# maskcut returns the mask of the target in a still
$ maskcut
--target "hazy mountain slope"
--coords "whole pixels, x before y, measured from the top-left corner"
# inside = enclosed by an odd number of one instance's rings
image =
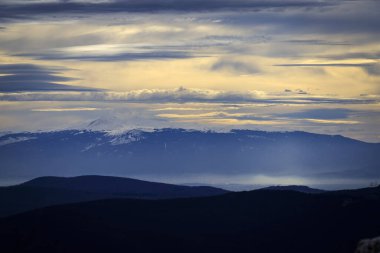
[[[210,187],[200,187],[180,186],[160,183],[148,182],[134,179],[113,177],[97,176],[83,176],[71,178],[47,177],[37,178],[17,186],[5,187],[0,187],[0,217],[52,205],[77,202],[111,198],[147,198],[152,199],[212,196],[226,193],[227,191],[221,189]]]
[[[380,234],[380,221],[378,217],[380,210],[380,198],[369,198],[357,197],[352,202],[352,197],[338,194],[307,194],[289,191],[259,191],[232,193],[215,197],[153,201],[145,200],[106,200],[45,208],[0,220],[0,240],[3,249],[15,252],[48,252],[71,252],[80,251],[103,252],[107,251],[114,252],[190,252],[273,252],[344,253],[353,252],[358,241],[363,238],[372,237]],[[370,190],[380,192],[380,188]]]
[[[177,129],[162,129],[150,132],[136,130],[115,135],[104,132],[80,131],[67,131],[11,134],[0,137],[0,178],[29,178],[48,175],[59,176],[68,176],[88,174],[117,175],[139,177],[163,178],[178,177],[185,179],[193,176],[202,178],[219,176],[227,178],[231,176],[261,175],[272,176],[291,176],[306,177],[318,179],[366,179],[370,180],[380,177],[380,144],[365,143],[340,136],[319,135],[302,132],[268,132],[241,130],[237,130],[227,133],[192,131]],[[194,177],[188,180],[195,181]]]

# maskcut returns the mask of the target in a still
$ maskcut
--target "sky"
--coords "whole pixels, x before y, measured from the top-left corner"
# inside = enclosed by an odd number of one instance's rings
[[[65,129],[124,130],[135,128],[151,128],[174,127],[197,129],[229,130],[238,128],[272,131],[292,131],[297,130],[328,134],[338,134],[369,142],[380,142],[380,14],[380,1],[374,0],[272,0],[72,0],[0,0],[0,132],[45,131]]]

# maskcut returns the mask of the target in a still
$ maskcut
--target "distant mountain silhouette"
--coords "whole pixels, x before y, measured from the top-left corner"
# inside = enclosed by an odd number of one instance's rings
[[[0,137],[0,158],[1,164],[0,179],[5,180],[9,179],[38,177],[47,175],[58,176],[86,175],[90,174],[130,176],[139,177],[148,175],[152,178],[181,177],[182,181],[187,178],[197,184],[191,176],[198,178],[219,176],[223,177],[249,175],[264,175],[269,177],[284,176],[294,176],[325,180],[350,181],[377,180],[380,176],[380,144],[367,143],[339,136],[325,135],[302,132],[270,132],[243,130],[235,130],[224,133],[178,129],[161,129],[152,131],[133,130],[116,134],[101,131],[73,130],[50,132],[8,134]]]
[[[103,200],[49,207],[5,218],[0,219],[0,241],[2,252],[115,252],[137,252],[141,253],[150,252],[220,252],[311,253],[353,253],[360,239],[374,237],[380,235],[380,187],[368,189],[311,194],[289,191],[257,190],[248,192],[230,193],[218,196],[199,198],[160,200],[122,199]]]
[[[325,190],[311,188],[307,186],[299,185],[290,185],[286,186],[271,186],[260,189],[263,190],[278,190],[294,191],[306,193],[310,193],[314,194],[326,192]]]
[[[0,217],[51,205],[111,198],[144,198],[153,199],[176,198],[211,196],[227,193],[228,191],[212,187],[202,186],[191,187],[151,182],[127,178],[100,176],[81,176],[72,178],[54,177],[45,177],[37,178],[16,186],[4,187],[0,187]]]
[[[89,176],[67,177],[40,177],[21,184],[21,186],[46,187],[56,189],[62,189],[85,192],[132,196],[138,196],[156,198],[190,197],[211,196],[225,193],[228,191],[217,188],[206,186],[186,186],[152,182],[128,178],[104,176],[91,175]]]

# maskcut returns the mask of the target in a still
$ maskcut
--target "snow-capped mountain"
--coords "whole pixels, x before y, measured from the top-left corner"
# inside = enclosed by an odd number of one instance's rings
[[[380,144],[367,143],[339,136],[322,135],[303,132],[269,132],[242,130],[221,133],[215,132],[178,129],[159,129],[154,131],[134,130],[116,133],[104,131],[72,130],[49,132],[8,134],[0,137],[0,178],[29,178],[48,175],[67,176],[90,174],[160,178],[181,177],[193,182],[200,181],[210,175],[227,178],[233,181],[237,178],[247,178],[256,176],[269,177],[294,177],[311,178],[315,181],[324,180],[350,181],[355,180],[370,181],[380,179]]]

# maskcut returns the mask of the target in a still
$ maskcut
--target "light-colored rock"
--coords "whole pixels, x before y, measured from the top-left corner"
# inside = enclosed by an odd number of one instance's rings
[[[380,253],[380,237],[375,237],[377,238],[368,239],[364,239],[359,242],[356,250],[355,253]]]

